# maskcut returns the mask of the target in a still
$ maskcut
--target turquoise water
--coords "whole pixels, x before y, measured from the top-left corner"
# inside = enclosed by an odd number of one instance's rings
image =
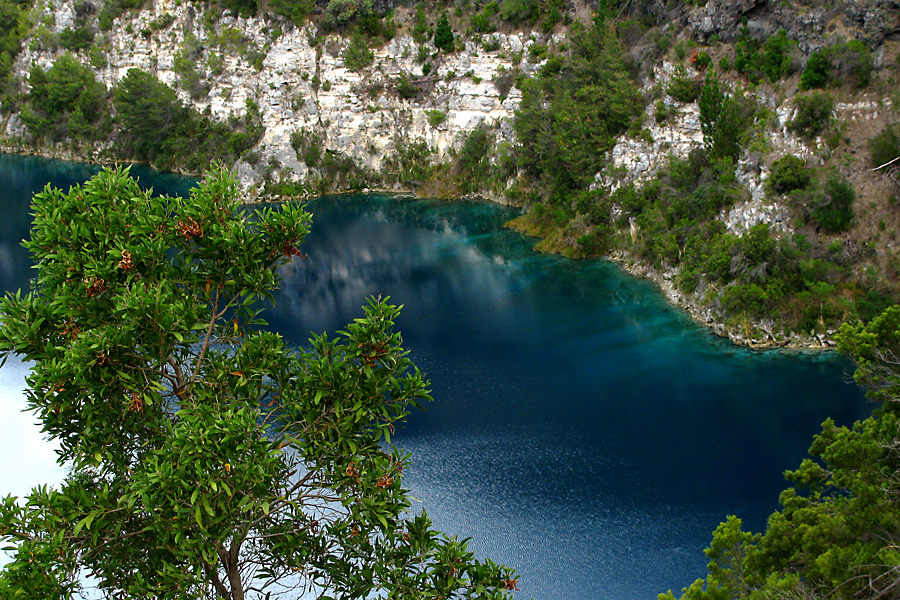
[[[826,416],[846,425],[868,410],[858,389],[848,382],[850,366],[833,354],[763,353],[739,349],[695,326],[685,314],[670,307],[653,285],[623,273],[606,261],[574,261],[533,253],[530,240],[501,226],[516,211],[489,204],[413,200],[378,196],[344,197],[313,201],[314,227],[303,249],[308,256],[282,268],[284,282],[267,320],[298,346],[314,331],[334,331],[357,316],[368,295],[384,295],[405,306],[398,325],[417,365],[430,376],[436,402],[414,415],[397,436],[397,443],[414,454],[405,482],[443,531],[472,539],[476,551],[519,568],[521,596],[555,600],[653,598],[659,592],[683,587],[705,573],[704,549],[716,524],[735,513],[757,531],[777,504],[784,469],[796,467]],[[80,166],[0,156],[0,194],[8,215],[0,242],[0,276],[5,290],[27,283],[27,262],[14,247],[28,229],[27,205],[11,196],[30,193],[36,183],[55,176],[58,185],[90,174]],[[175,193],[184,179],[158,179],[145,172],[141,176],[159,191]]]

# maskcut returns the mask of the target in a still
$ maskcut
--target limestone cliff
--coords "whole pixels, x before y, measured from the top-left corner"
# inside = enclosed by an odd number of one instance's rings
[[[357,71],[346,68],[343,55],[349,40],[335,35],[318,39],[316,26],[310,23],[302,28],[268,18],[239,18],[227,15],[214,21],[196,5],[170,0],[158,0],[149,8],[116,20],[111,30],[96,40],[103,59],[91,61],[98,78],[111,88],[134,67],[151,73],[178,91],[184,101],[219,120],[244,114],[247,98],[259,104],[265,133],[252,162],[242,161],[235,167],[246,185],[258,187],[264,176],[303,179],[309,172],[291,147],[291,133],[306,129],[321,135],[325,149],[350,157],[360,166],[379,171],[399,140],[425,141],[440,161],[477,126],[486,124],[511,141],[510,119],[520,96],[510,81],[505,88],[497,81],[509,72],[531,72],[537,65],[517,59],[540,36],[528,33],[494,34],[478,43],[467,41],[463,50],[442,56],[426,82],[428,93],[406,100],[391,92],[391,82],[400,77],[422,79],[422,66],[416,60],[423,46],[429,57],[437,51],[431,43],[418,44],[408,35],[400,35],[375,50],[373,65]],[[192,97],[180,87],[174,59],[191,36],[203,47],[197,64],[220,61],[215,71],[207,69],[209,89],[207,97]],[[48,69],[63,51],[43,49],[30,39],[16,61],[15,71],[24,82],[33,64]],[[74,0],[52,0],[41,18],[53,20],[49,31],[57,34],[74,25]],[[5,147],[24,149],[33,143],[15,114],[5,124]],[[103,158],[104,146],[74,150],[63,144],[41,148],[43,153],[67,157]],[[236,40],[229,49],[221,47],[229,35]],[[94,57],[79,56],[86,64]]]

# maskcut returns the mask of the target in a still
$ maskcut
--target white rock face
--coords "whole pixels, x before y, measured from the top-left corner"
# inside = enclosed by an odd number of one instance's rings
[[[106,50],[107,66],[94,69],[99,80],[112,88],[134,67],[151,73],[177,90],[183,100],[219,120],[245,115],[248,98],[259,104],[266,132],[259,146],[263,166],[275,159],[282,174],[294,181],[306,175],[307,167],[298,161],[290,144],[291,133],[305,128],[323,135],[325,149],[353,157],[358,163],[377,170],[392,153],[398,139],[424,141],[435,150],[437,159],[444,159],[452,148],[460,147],[466,135],[481,124],[497,127],[500,134],[511,141],[513,135],[510,119],[521,97],[514,86],[503,99],[492,81],[507,70],[533,71],[539,65],[513,65],[511,56],[534,42],[524,34],[491,34],[498,50],[487,52],[470,41],[466,50],[445,56],[436,68],[432,91],[412,100],[402,100],[391,91],[393,79],[404,75],[414,80],[422,78],[422,67],[415,62],[420,47],[409,36],[400,36],[374,51],[373,65],[357,73],[346,68],[342,54],[347,41],[331,35],[315,47],[310,44],[318,32],[312,24],[299,28],[262,18],[244,19],[226,15],[211,26],[197,5],[176,0],[158,0],[136,16],[117,19],[110,33],[98,35],[95,45]],[[209,63],[219,61],[221,71],[208,77],[211,88],[207,98],[192,100],[178,85],[179,76],[174,71],[175,57],[189,34],[195,37],[203,48],[197,70],[209,74]],[[26,40],[15,67],[24,75],[34,64],[48,69],[62,52],[31,51]],[[74,0],[50,0],[59,30],[74,23]],[[247,164],[238,169],[246,183],[260,180],[260,174]],[[438,125],[429,124],[428,111],[443,111],[447,117]],[[263,53],[262,69],[257,71],[249,59],[251,52]],[[239,42],[224,48],[220,41],[231,36]],[[437,50],[428,43],[428,60]],[[316,90],[312,84],[316,75],[321,83]],[[86,65],[90,58],[78,55]]]
[[[613,189],[632,182],[638,185],[648,182],[667,161],[669,156],[684,158],[694,149],[703,146],[703,136],[700,124],[699,109],[696,103],[680,103],[666,95],[662,100],[673,113],[662,125],[655,122],[653,104],[647,107],[644,122],[650,139],[633,139],[623,135],[609,154],[610,169],[599,172],[595,178],[597,185],[608,186]],[[729,232],[742,236],[755,224],[766,223],[775,233],[788,234],[793,232],[788,208],[766,194],[765,181],[769,174],[769,167],[746,153],[738,163],[736,174],[739,183],[749,192],[749,198],[723,212],[720,217]],[[764,132],[766,138],[762,141],[773,160],[789,155],[797,156],[813,164],[822,164],[815,152],[824,147],[824,140],[806,141],[789,130],[788,126],[798,111],[791,103],[776,107],[776,98],[759,96],[755,99],[761,104],[774,109],[775,123],[773,130]],[[891,110],[891,98],[884,98],[878,102],[836,103],[834,107],[836,118],[849,121],[877,119],[879,111]],[[653,81],[644,86],[643,93],[649,92],[652,85],[665,87],[675,74],[675,67],[666,61],[655,68]]]

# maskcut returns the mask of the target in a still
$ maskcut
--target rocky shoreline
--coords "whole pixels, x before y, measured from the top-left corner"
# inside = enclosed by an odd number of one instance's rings
[[[794,333],[786,337],[774,331],[774,323],[754,322],[740,329],[722,322],[711,307],[702,305],[695,294],[688,295],[681,292],[674,285],[675,270],[661,271],[639,261],[624,251],[617,251],[607,257],[620,265],[622,269],[634,276],[649,279],[657,285],[671,304],[686,311],[696,323],[705,327],[717,335],[728,338],[734,344],[760,350],[778,349],[818,351],[832,349],[837,345],[830,336],[831,332],[824,334],[803,335]],[[72,149],[0,145],[0,152],[4,153],[80,162],[105,166],[135,163],[82,152]],[[311,198],[313,194],[301,196],[266,195],[253,196],[248,204],[305,200]],[[414,189],[398,186],[387,188],[364,188],[360,193],[379,193],[403,195],[418,197]],[[459,199],[488,201],[506,205],[502,198],[470,194]],[[334,190],[334,194],[353,193],[348,191]],[[196,173],[178,173],[187,176],[201,176]]]
[[[610,260],[616,262],[628,273],[638,277],[649,279],[657,285],[671,304],[686,311],[696,323],[705,327],[717,335],[728,338],[734,344],[758,350],[779,349],[805,351],[818,351],[834,349],[837,343],[831,337],[834,331],[828,331],[822,334],[812,332],[807,335],[792,332],[788,337],[774,330],[775,322],[755,321],[746,321],[739,326],[731,325],[721,321],[713,308],[702,304],[698,299],[696,294],[685,294],[678,290],[674,284],[675,270],[661,271],[643,263],[623,251],[618,251],[609,256]]]

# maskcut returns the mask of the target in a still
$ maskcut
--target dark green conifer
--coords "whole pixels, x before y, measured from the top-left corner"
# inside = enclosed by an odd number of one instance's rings
[[[454,47],[454,35],[451,29],[447,13],[443,13],[437,23],[433,40],[436,47],[446,52],[452,52]]]

